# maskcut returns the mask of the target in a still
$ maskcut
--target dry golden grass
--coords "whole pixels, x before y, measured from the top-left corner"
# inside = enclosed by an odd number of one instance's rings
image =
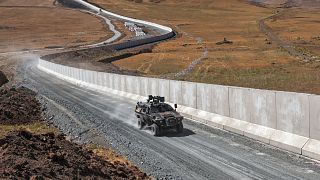
[[[124,69],[137,70],[145,74],[153,76],[161,75],[166,74],[173,74],[185,68],[195,59],[201,56],[201,50],[197,50],[198,45],[191,40],[187,38],[179,38],[172,40],[159,44],[154,48],[152,53],[146,53],[120,60],[112,63]],[[195,49],[194,51],[190,51],[190,47],[194,47]],[[182,45],[187,45],[186,48]],[[176,60],[179,59],[179,61]]]
[[[273,10],[253,6],[243,1],[232,0],[222,1],[212,1],[208,0],[196,1],[189,0],[181,2],[172,0],[159,3],[135,3],[122,0],[117,1],[113,0],[91,0],[106,7],[106,9],[126,15],[151,21],[171,26],[179,32],[182,36],[172,41],[162,43],[156,47],[152,58],[149,53],[135,58],[131,58],[115,64],[123,67],[131,62],[129,66],[133,63],[138,64],[132,67],[146,66],[144,61],[147,61],[155,66],[162,63],[155,60],[160,58],[169,59],[174,63],[180,64],[175,69],[175,73],[185,68],[195,59],[200,57],[205,47],[209,49],[209,55],[208,59],[224,59],[226,54],[233,53],[232,57],[241,67],[244,61],[248,61],[247,58],[261,60],[250,62],[245,64],[251,66],[262,66],[259,63],[265,59],[260,55],[266,53],[278,56],[277,50],[274,46],[266,45],[266,36],[260,32],[257,23],[258,20],[271,14]],[[225,45],[219,46],[214,43],[220,41],[225,37],[235,43],[232,45]],[[159,75],[159,70],[151,71],[143,68],[142,71],[152,75]],[[202,38],[203,42],[198,43],[196,38]],[[163,62],[167,65],[166,61]]]
[[[0,1],[0,52],[17,51],[31,49],[38,49],[54,47],[66,47],[86,44],[103,40],[113,35],[112,32],[108,31],[103,21],[92,15],[75,10],[66,9],[61,7],[57,7],[53,6],[53,0],[30,0],[23,2],[12,0],[8,0],[4,1]],[[23,6],[29,6],[27,7],[21,7]]]
[[[0,125],[0,138],[5,136],[7,134],[12,131],[15,131],[23,129],[27,130],[33,133],[40,134],[48,133],[52,132],[56,133],[59,131],[56,129],[48,126],[47,123],[43,122],[35,122],[37,123],[33,123],[24,125]]]
[[[118,155],[115,151],[111,149],[107,149],[104,147],[103,147],[96,145],[91,144],[87,146],[88,148],[89,149],[93,151],[93,152],[99,156],[104,158],[105,159],[109,162],[114,163],[118,162],[122,164],[124,164],[128,166],[133,166],[125,157]]]
[[[87,146],[88,149],[93,151],[93,153],[107,161],[117,166],[120,164],[125,166],[130,169],[134,170],[137,172],[141,171],[138,167],[131,163],[127,158],[116,153],[114,150],[99,146],[90,144],[92,145],[90,145]],[[150,177],[145,178],[147,179],[154,180],[154,178]]]

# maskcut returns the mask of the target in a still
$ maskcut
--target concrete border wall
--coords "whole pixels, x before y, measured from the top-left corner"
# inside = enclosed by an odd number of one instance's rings
[[[310,111],[310,138],[317,139],[319,140],[320,134],[320,96],[312,95],[310,97],[309,95]],[[320,149],[320,146],[319,147]]]
[[[179,104],[178,110],[187,117],[210,126],[214,126],[259,140],[272,145],[294,152],[315,158],[320,159],[320,96],[300,93],[274,91],[206,84],[144,77],[129,76],[92,71],[74,68],[48,62],[40,59],[38,67],[42,70],[74,83],[82,85],[98,90],[104,89],[106,92],[116,94],[137,100],[140,100],[150,94],[165,96],[169,103],[175,103]]]

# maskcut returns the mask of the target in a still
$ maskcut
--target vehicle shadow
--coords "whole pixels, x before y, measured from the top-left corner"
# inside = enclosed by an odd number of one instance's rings
[[[161,137],[185,137],[190,136],[195,134],[197,133],[195,133],[191,130],[184,128],[182,133],[178,133],[174,130],[167,130],[163,131]]]

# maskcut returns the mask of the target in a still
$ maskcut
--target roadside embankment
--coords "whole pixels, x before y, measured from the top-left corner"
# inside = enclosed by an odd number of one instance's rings
[[[113,150],[93,145],[83,145],[77,144],[69,140],[55,128],[47,124],[42,115],[46,108],[39,103],[36,93],[22,86],[17,87],[9,86],[11,87],[0,87],[0,179],[43,179],[47,178],[54,179],[84,179],[88,178],[103,179],[151,179],[149,177],[126,159],[116,154]]]
[[[12,178],[35,179],[42,179],[46,178],[59,179],[85,179],[89,178],[100,179],[150,179],[147,175],[134,166],[130,166],[127,162],[124,163],[119,161],[111,162],[102,157],[98,156],[91,150],[83,146],[70,142],[62,135],[57,135],[53,133],[41,134],[34,134],[28,131],[21,130],[19,131],[10,133],[3,138],[0,139],[0,154],[2,158],[0,160],[0,178]]]
[[[0,71],[3,72],[0,79],[3,82],[8,82],[0,87],[0,179],[37,179],[41,178],[62,179],[72,179],[94,177],[97,179],[150,179],[147,175],[140,170],[123,157],[118,155],[112,149],[105,149],[109,146],[100,147],[90,144],[97,142],[93,140],[89,144],[83,145],[77,144],[68,137],[60,134],[58,129],[48,124],[49,123],[43,114],[49,110],[45,103],[40,104],[39,97],[37,93],[27,88],[28,86],[24,81],[24,72],[18,67],[27,65],[31,62],[25,61],[23,65],[21,61],[17,61],[16,57],[2,57]],[[25,57],[24,55],[24,60],[35,56]]]

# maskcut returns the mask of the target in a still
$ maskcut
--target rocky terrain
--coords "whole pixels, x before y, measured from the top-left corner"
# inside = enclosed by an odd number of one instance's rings
[[[39,121],[42,117],[41,118],[42,109],[40,103],[35,99],[36,93],[24,87],[15,88],[13,87],[9,89],[0,89],[0,124],[10,125],[31,123]]]
[[[109,162],[102,158],[96,155],[90,150],[80,145],[67,141],[63,135],[56,135],[52,133],[36,135],[24,130],[11,133],[0,140],[0,178],[3,179],[48,179],[46,178],[55,179],[150,179],[146,174],[141,172],[137,167],[128,167],[128,164],[122,163],[118,161],[114,163]]]
[[[0,72],[0,87],[4,84],[8,82],[8,80],[4,73],[1,71]]]

